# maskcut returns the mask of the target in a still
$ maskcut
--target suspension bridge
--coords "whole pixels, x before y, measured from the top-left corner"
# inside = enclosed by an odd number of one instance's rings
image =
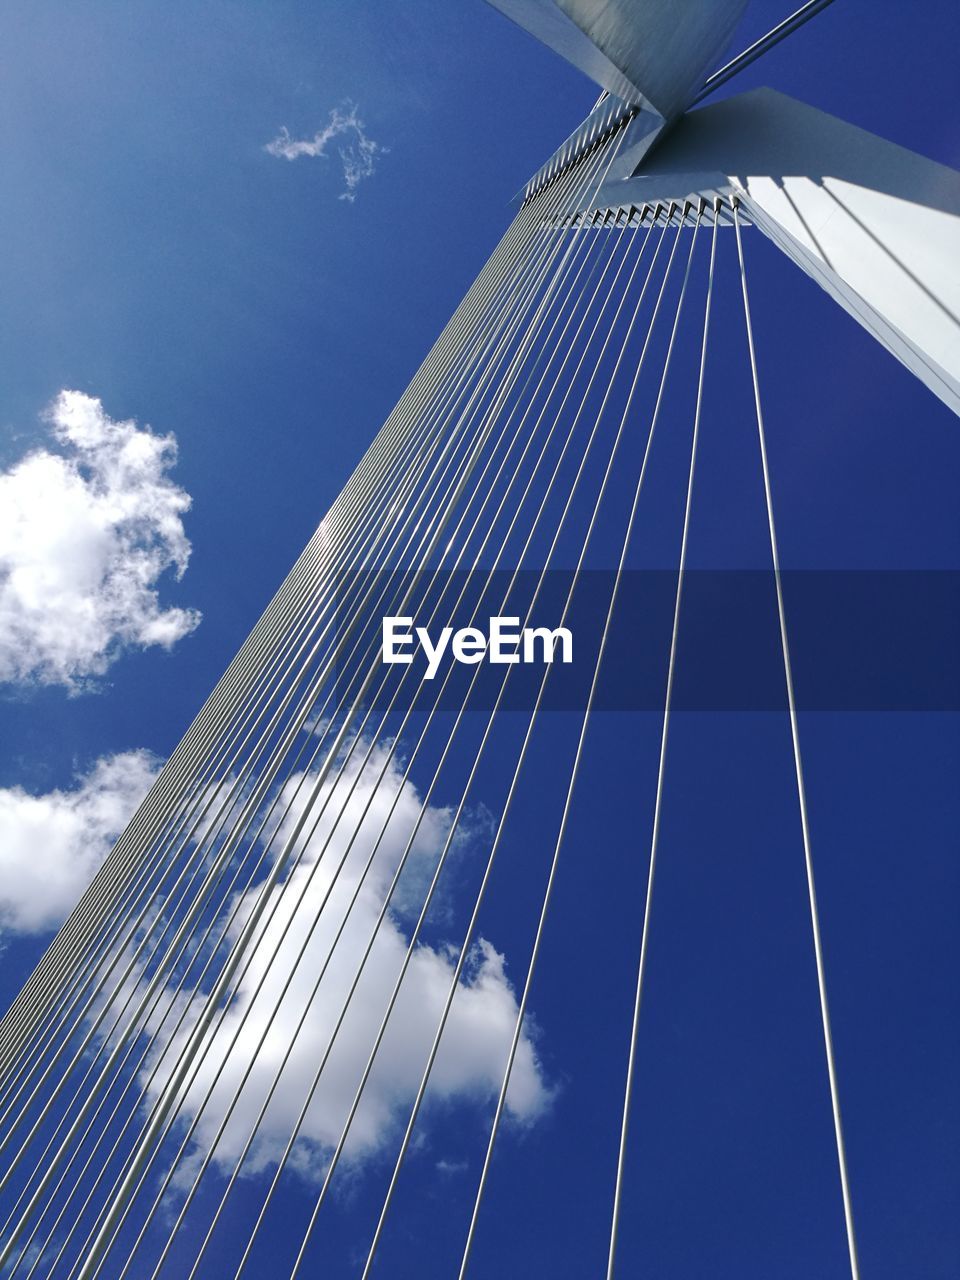
[[[611,1144],[608,1231],[594,1274],[634,1274],[620,1244],[657,878],[699,449],[710,402],[710,355],[718,326],[740,325],[760,472],[808,914],[811,982],[816,988],[849,1275],[858,1280],[856,1193],[843,1127],[843,1067],[834,1050],[787,598],[781,567],[750,266],[751,242],[766,236],[953,411],[960,412],[960,175],[770,89],[711,101],[710,94],[828,6],[813,0],[729,62],[721,61],[747,0],[702,0],[679,8],[665,0],[493,0],[493,5],[599,83],[598,104],[519,193],[516,217],[0,1026],[0,1266],[19,1280],[322,1274],[327,1204],[367,1113],[372,1078],[390,1066],[394,1028],[412,1013],[406,993],[452,876],[469,890],[430,1010],[430,1026],[356,1275],[372,1274],[430,1085],[441,1071],[491,899],[511,897],[511,866],[528,859],[531,825],[540,848],[535,892],[524,882],[526,945],[477,1167],[469,1170],[460,1255],[449,1274],[469,1275],[495,1154],[503,1148],[513,1080],[529,1047],[524,1032],[598,707],[611,705],[606,674],[619,618],[635,587],[630,560],[667,431],[683,439],[674,563],[658,664],[653,810],[638,819],[646,888],[635,914],[636,960],[622,1017],[618,1134]],[[447,654],[427,681],[421,664],[383,662],[382,619],[405,616],[428,628],[478,628],[507,615],[520,627],[571,628],[575,664],[459,663]],[[278,1208],[308,1149],[320,1169],[299,1219]],[[560,730],[566,743],[532,787],[530,760]],[[736,273],[736,293],[719,292],[724,258]],[[370,973],[387,970],[371,1008]]]

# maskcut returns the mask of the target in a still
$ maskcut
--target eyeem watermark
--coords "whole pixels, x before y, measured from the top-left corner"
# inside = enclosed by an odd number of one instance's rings
[[[414,644],[419,644],[427,660],[425,679],[433,680],[448,649],[456,661],[468,665],[476,665],[485,659],[497,665],[553,663],[559,650],[559,660],[566,665],[572,662],[573,640],[571,631],[564,627],[520,627],[520,617],[496,616],[490,618],[487,633],[476,627],[453,628],[444,626],[434,641],[426,627],[413,626],[414,618],[406,616],[388,616],[383,618],[382,635],[382,656],[385,664],[412,664]]]

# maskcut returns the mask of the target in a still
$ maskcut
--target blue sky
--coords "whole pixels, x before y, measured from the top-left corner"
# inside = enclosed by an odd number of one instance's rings
[[[193,500],[178,517],[193,549],[182,577],[159,572],[160,608],[196,610],[203,620],[168,649],[135,639],[83,689],[19,679],[4,686],[0,773],[8,825],[24,818],[18,797],[77,791],[102,759],[121,756],[124,795],[167,755],[368,444],[511,217],[510,197],[591,106],[597,89],[478,0],[400,4],[56,3],[11,1],[1,19],[7,64],[1,85],[0,464],[8,475],[31,450],[63,451],[40,416],[64,387],[101,399],[105,414],[177,436],[176,464],[151,473]],[[845,1256],[790,760],[782,716],[689,711],[676,718],[623,1237],[624,1275],[841,1278]],[[936,1278],[956,1275],[958,1164],[957,704],[940,711],[809,712],[802,727],[834,1024],[864,1275]],[[656,715],[641,711],[597,717],[532,1007],[553,1104],[527,1131],[508,1134],[490,1186],[473,1274],[599,1275],[607,1228],[623,1064],[656,764]],[[960,442],[955,418],[757,235],[747,237],[783,557],[789,569],[957,571],[960,550],[956,497]],[[731,85],[730,92],[766,83],[957,168],[955,5],[933,0],[918,15],[893,2],[843,0]],[[764,567],[767,551],[731,244],[721,260],[716,402],[730,406],[706,422],[690,553],[695,569]],[[381,1273],[401,1275],[413,1243],[432,1241],[417,1275],[449,1275],[473,1183],[460,1168],[482,1159],[482,1112],[452,1106],[435,1125],[396,1206]],[[293,138],[311,138],[351,102],[381,152],[348,201],[338,152],[289,162],[263,149],[285,126]],[[325,1245],[343,1267],[370,1237],[384,1170],[338,1202]],[[0,998],[11,1000],[50,936],[41,925],[12,921],[7,907]],[[673,563],[680,480],[649,505],[641,565]],[[489,935],[523,974],[531,916],[506,900],[492,907]],[[772,26],[787,6],[755,0],[737,45]],[[536,812],[518,814],[518,842],[536,843]],[[908,618],[895,640],[914,662],[920,649]],[[293,1189],[286,1210],[299,1223],[310,1193]],[[534,763],[542,788],[554,782],[547,757]],[[693,627],[686,661],[705,662]],[[89,818],[99,834],[114,814]],[[176,537],[158,555],[176,561]]]

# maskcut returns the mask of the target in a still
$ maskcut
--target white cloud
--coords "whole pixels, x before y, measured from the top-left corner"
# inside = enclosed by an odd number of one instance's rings
[[[193,1149],[177,1182],[189,1182],[201,1155],[208,1148],[251,1058],[255,1065],[215,1155],[218,1167],[232,1169],[287,1050],[293,1045],[282,1079],[244,1168],[253,1174],[277,1159],[284,1148],[343,1003],[422,803],[411,782],[404,784],[384,838],[297,1039],[294,1032],[400,784],[401,776],[392,762],[380,787],[372,790],[385,756],[376,750],[339,823],[333,824],[356,768],[339,784],[298,869],[275,892],[250,952],[250,964],[237,997],[205,1052],[200,1070],[184,1102],[184,1114],[194,1117],[219,1068],[223,1071],[195,1133]],[[293,1168],[313,1182],[321,1175],[344,1122],[402,962],[414,920],[452,821],[449,810],[429,807],[414,847],[400,909],[385,918],[294,1149]],[[389,1143],[406,1120],[452,979],[456,956],[451,944],[434,942],[416,949],[343,1156],[354,1169]],[[502,956],[488,939],[479,939],[459,985],[431,1078],[430,1100],[433,1106],[494,1098],[499,1088],[518,1007]],[[535,1050],[535,1024],[528,1018],[513,1072],[507,1110],[515,1123],[531,1124],[549,1107],[553,1094]],[[482,816],[479,823],[453,849],[465,875],[478,830],[489,840]],[[256,1048],[291,970],[294,975],[261,1050]],[[331,892],[333,872],[359,823],[358,837]],[[318,924],[298,966],[295,959],[315,920]],[[299,801],[281,829],[281,840],[300,810]],[[152,1086],[156,1092],[167,1072],[162,1065]],[[235,1047],[229,1044],[243,1022]],[[490,845],[478,842],[483,857]]]
[[[348,100],[331,110],[328,123],[311,138],[293,139],[284,125],[277,137],[263,148],[273,156],[292,161],[302,156],[327,158],[327,147],[336,138],[351,138],[350,142],[337,148],[342,162],[345,188],[338,198],[351,202],[356,199],[356,189],[361,182],[374,174],[378,157],[386,153],[388,149],[366,136],[364,122],[359,118],[357,105]]]
[[[38,448],[0,475],[0,680],[61,684],[77,692],[89,678],[103,674],[126,647],[171,646],[196,627],[201,619],[196,610],[160,607],[157,580],[169,569],[181,578],[191,551],[181,518],[192,502],[188,494],[169,480],[167,472],[177,459],[174,435],[159,436],[131,421],[113,421],[106,415],[100,400],[77,391],[63,390],[45,415],[58,451]]]
[[[17,932],[34,933],[55,928],[73,907],[155,777],[159,763],[149,752],[137,750],[102,758],[71,790],[57,790],[35,797],[19,787],[0,789],[0,925]]]

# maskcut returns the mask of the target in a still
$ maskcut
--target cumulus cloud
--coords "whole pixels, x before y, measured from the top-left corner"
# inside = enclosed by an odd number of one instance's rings
[[[286,1058],[280,1082],[243,1169],[248,1174],[262,1170],[280,1157],[323,1055],[422,803],[416,788],[391,763],[380,787],[373,787],[385,757],[378,749],[359,780],[354,767],[337,786],[314,835],[309,836],[300,865],[275,889],[247,956],[249,965],[234,1002],[204,1051],[201,1069],[183,1101],[183,1115],[199,1119],[192,1150],[179,1181],[185,1185],[212,1141],[250,1061],[254,1065],[214,1155],[223,1172],[235,1164],[277,1072]],[[429,807],[414,846],[397,908],[385,918],[309,1109],[291,1163],[300,1176],[315,1182],[322,1174],[343,1125],[407,949],[413,922],[452,822],[449,810]],[[406,1121],[452,979],[457,954],[449,942],[435,939],[416,948],[343,1155],[354,1170],[381,1151]],[[517,1001],[502,954],[485,938],[478,939],[461,980],[431,1077],[431,1107],[494,1098],[500,1085],[517,1012]],[[537,1054],[535,1024],[528,1019],[513,1071],[507,1110],[515,1123],[531,1124],[549,1108],[553,1092]],[[481,817],[453,848],[462,871],[473,863],[468,850],[487,834]],[[160,1089],[182,1040],[177,1040],[159,1065],[152,1090]],[[306,787],[278,833],[283,840],[300,810]],[[387,830],[365,879],[362,875],[385,821]],[[310,995],[318,974],[332,955],[315,999]],[[340,821],[336,818],[353,781],[358,783]],[[342,937],[331,952],[335,935],[346,919]],[[346,854],[342,872],[334,882],[334,869]],[[242,922],[250,905],[244,900],[237,918]],[[211,1100],[201,1112],[202,1100],[212,1085]],[[360,884],[354,909],[346,910]]]
[[[280,134],[263,148],[272,156],[292,161],[302,156],[326,158],[329,144],[340,137],[349,140],[337,146],[342,165],[345,187],[338,198],[352,203],[356,197],[356,190],[360,183],[374,174],[378,158],[388,149],[368,137],[355,103],[345,100],[341,105],[331,110],[328,123],[311,138],[293,139],[285,126],[281,128]]]
[[[131,421],[114,421],[105,413],[100,400],[77,391],[62,391],[45,415],[55,448],[37,448],[0,475],[0,680],[61,684],[77,692],[90,678],[102,675],[125,648],[158,646],[168,649],[197,626],[201,616],[191,609],[161,607],[156,583],[168,569],[181,578],[191,552],[181,519],[191,504],[190,496],[167,475],[177,457],[174,435],[157,435]]]
[[[138,750],[101,758],[72,788],[33,796],[20,787],[0,789],[0,925],[17,933],[37,933],[56,927],[75,904],[155,777],[160,764],[149,752]]]

